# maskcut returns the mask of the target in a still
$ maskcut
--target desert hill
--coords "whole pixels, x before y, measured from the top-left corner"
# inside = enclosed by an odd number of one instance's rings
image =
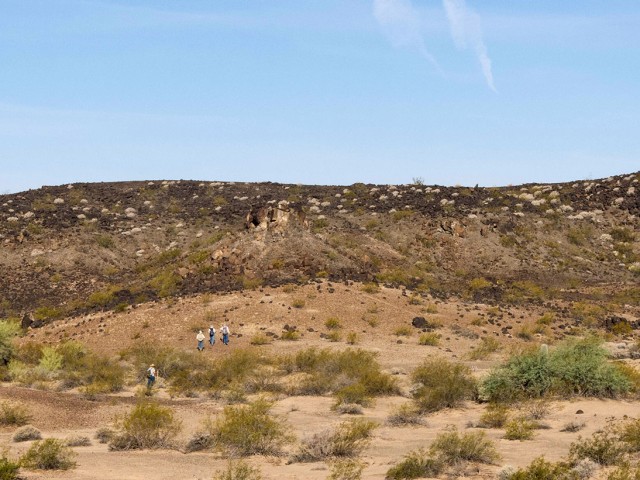
[[[317,278],[344,282],[355,281],[407,288],[416,295],[451,296],[488,302],[539,303],[555,300],[600,301],[635,293],[640,255],[637,238],[640,222],[639,173],[602,179],[550,185],[533,184],[496,188],[426,186],[422,181],[409,185],[314,186],[253,183],[166,181],[78,184],[43,188],[0,197],[0,317],[27,316],[38,325],[70,315],[106,309],[122,309],[143,302],[198,293],[238,291],[264,285],[302,284]]]

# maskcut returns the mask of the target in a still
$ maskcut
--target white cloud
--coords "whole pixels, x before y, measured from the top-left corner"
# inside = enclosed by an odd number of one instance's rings
[[[465,49],[470,46],[475,52],[477,58],[481,66],[483,74],[488,85],[491,90],[496,91],[492,70],[491,60],[488,54],[486,46],[483,39],[480,17],[477,13],[467,6],[465,0],[442,0],[449,22],[452,36],[456,45],[460,49]]]
[[[410,0],[374,0],[373,5],[373,12],[376,19],[394,46],[399,47],[415,48],[426,59],[435,67],[438,72],[442,74],[442,70],[436,59],[429,51],[426,46],[421,28],[421,22],[420,13],[415,9]]]

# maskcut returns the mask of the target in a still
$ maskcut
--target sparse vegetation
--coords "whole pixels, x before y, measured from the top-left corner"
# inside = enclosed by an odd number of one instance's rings
[[[436,333],[431,332],[427,332],[420,335],[418,343],[425,346],[435,346],[439,345],[440,341],[441,335]]]
[[[41,432],[36,428],[30,425],[25,425],[14,432],[12,438],[14,442],[22,442],[27,441],[38,440],[42,438]]]
[[[0,426],[22,426],[27,424],[32,417],[26,407],[22,405],[12,402],[4,401],[0,403]]]
[[[181,423],[175,419],[173,411],[169,407],[164,407],[152,401],[142,400],[129,413],[116,420],[118,432],[110,441],[109,450],[151,449],[156,448],[169,448],[173,446],[172,441],[181,429]]]
[[[73,451],[58,439],[48,438],[48,439],[36,441],[27,451],[23,456],[20,461],[21,466],[29,469],[48,470],[67,470],[76,466],[76,462],[73,459],[75,455]]]
[[[377,425],[377,423],[362,419],[353,419],[340,424],[334,429],[326,430],[316,434],[307,439],[303,440],[297,451],[294,455],[292,459],[297,462],[311,462],[318,461],[333,457],[354,457],[360,454],[369,443],[373,432]]]
[[[427,360],[412,372],[412,379],[417,386],[413,393],[413,397],[421,412],[427,413],[446,408],[453,408],[460,405],[463,401],[470,398],[475,394],[476,386],[468,368],[461,364],[456,364],[442,358],[436,358]]]
[[[217,471],[214,475],[213,480],[262,480],[262,476],[259,469],[251,466],[245,461],[241,459],[237,460],[229,459],[226,469],[221,471]]]

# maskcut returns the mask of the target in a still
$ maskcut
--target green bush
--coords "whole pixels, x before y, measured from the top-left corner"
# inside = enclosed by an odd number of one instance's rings
[[[293,457],[293,461],[302,462],[313,462],[332,457],[354,457],[358,455],[369,445],[373,431],[378,425],[374,422],[363,419],[353,419],[340,424],[333,430],[326,430],[316,434],[302,441]]]
[[[272,417],[269,413],[272,403],[260,399],[247,405],[225,407],[222,415],[209,426],[214,445],[234,455],[245,456],[257,454],[272,455],[279,454],[282,446],[290,442],[291,438],[286,428],[280,419]]]
[[[633,467],[626,463],[619,467],[609,473],[606,480],[640,480],[640,464]]]
[[[509,417],[509,408],[502,404],[497,404],[489,404],[481,416],[477,426],[481,428],[502,428],[506,423]]]
[[[109,450],[151,449],[149,448],[167,448],[172,446],[172,441],[181,429],[181,423],[174,418],[173,412],[170,408],[161,406],[153,401],[141,401],[126,415],[116,421],[118,432],[111,440],[109,444]]]
[[[519,417],[521,418],[516,418],[510,421],[505,424],[505,433],[504,438],[508,440],[528,440],[533,438],[534,434],[535,424],[525,418]]]
[[[476,384],[467,367],[461,364],[452,363],[442,358],[426,359],[412,374],[412,380],[417,386],[413,393],[413,397],[421,412],[425,413],[432,412],[445,408],[453,408],[459,406],[464,400],[472,397],[476,391]]]
[[[67,470],[76,466],[74,459],[75,453],[58,439],[49,438],[42,441],[38,440],[31,446],[23,456],[20,461],[21,466],[29,469],[50,470]]]
[[[8,458],[4,452],[0,458],[0,480],[20,480],[20,476],[18,474],[20,466],[19,462],[13,462]]]
[[[500,457],[492,441],[486,437],[485,431],[472,431],[461,434],[456,429],[451,430],[438,434],[430,448],[431,453],[441,459],[445,464],[454,465],[464,462],[474,462],[491,464],[498,460]]]
[[[521,468],[512,473],[504,475],[500,475],[500,480],[581,480],[581,477],[576,472],[572,470],[569,464],[562,462],[553,463],[546,461],[543,457],[539,457],[532,461],[530,465],[524,468]]]
[[[330,467],[330,474],[327,478],[327,480],[360,480],[362,477],[362,472],[365,465],[360,460],[349,458],[341,459],[331,462]]]
[[[539,350],[531,350],[511,357],[504,365],[494,369],[484,381],[482,387],[483,394],[489,401],[502,402],[511,402],[519,399],[541,397],[548,394],[567,396],[575,395],[601,397],[616,397],[631,390],[632,384],[623,371],[607,361],[607,353],[594,338],[576,341],[568,341],[549,353]]]
[[[0,425],[5,426],[19,426],[26,425],[29,421],[31,417],[26,407],[22,405],[11,402],[4,401],[0,403]]]
[[[2,320],[0,322],[0,364],[6,365],[10,361],[14,351],[13,340],[20,332],[20,326],[17,322]]]
[[[619,436],[620,440],[626,443],[630,451],[635,452],[640,451],[640,419],[633,419],[626,423],[621,426],[619,430]]]
[[[385,478],[392,480],[401,480],[428,477],[436,477],[441,474],[445,468],[445,464],[437,458],[435,458],[427,451],[422,449],[413,451],[406,455],[403,460],[393,467],[388,470]]]

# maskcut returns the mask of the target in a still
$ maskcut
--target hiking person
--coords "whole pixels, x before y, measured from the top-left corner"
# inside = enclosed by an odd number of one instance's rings
[[[211,325],[208,332],[209,334],[209,342],[212,347],[215,343],[215,335],[216,331],[214,327]]]
[[[151,389],[155,382],[156,378],[156,369],[154,364],[151,364],[149,368],[147,370],[147,389]]]
[[[202,331],[201,329],[197,334],[196,339],[198,343],[197,346],[198,351],[200,351],[204,350],[204,343],[205,337]]]
[[[223,343],[228,346],[230,332],[228,327],[225,322],[221,328],[222,338]]]

